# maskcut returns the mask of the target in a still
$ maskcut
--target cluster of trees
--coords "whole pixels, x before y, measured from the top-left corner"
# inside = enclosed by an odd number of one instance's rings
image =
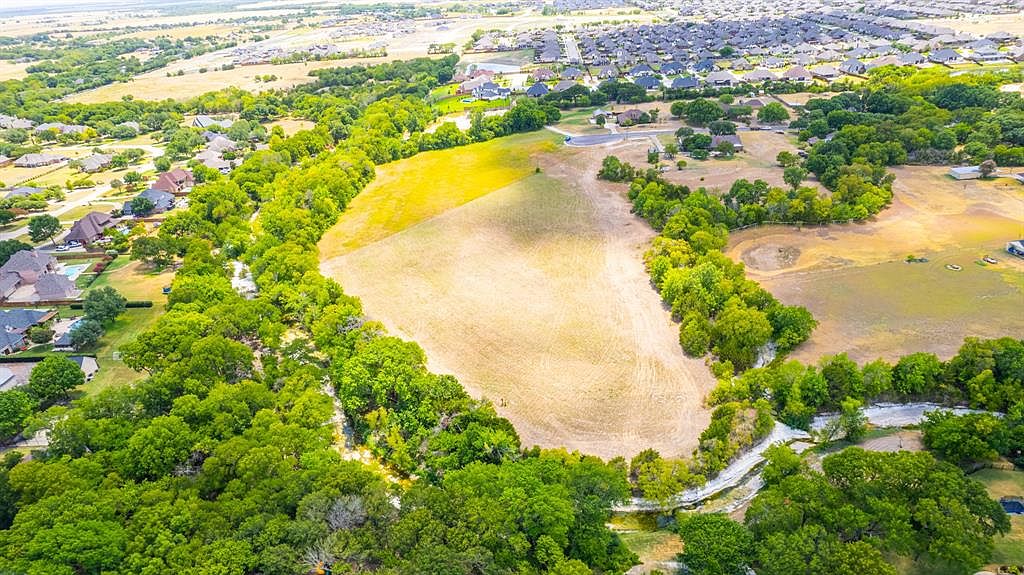
[[[998,91],[998,86],[1021,78],[1019,71],[994,72],[952,77],[945,71],[887,67],[872,72],[871,81],[857,92],[845,92],[831,98],[810,100],[794,126],[801,128],[800,137],[805,140],[832,135],[831,141],[816,143],[811,150],[806,166],[831,188],[837,181],[839,167],[850,164],[891,165],[903,163],[946,164],[967,161],[977,164],[989,159],[1002,166],[1024,166],[1024,106],[1019,98]]]
[[[472,400],[453,378],[427,372],[422,349],[384,334],[380,325],[363,318],[359,302],[319,273],[315,244],[352,198],[374,177],[374,164],[397,158],[390,141],[421,132],[426,123],[407,93],[412,67],[386,66],[323,76],[331,84],[323,96],[296,93],[289,97],[311,109],[320,105],[318,128],[289,137],[271,136],[270,149],[249,154],[229,176],[212,175],[192,191],[188,210],[168,216],[155,238],[166,257],[181,260],[163,316],[121,351],[124,363],[148,375],[143,381],[86,397],[51,423],[50,448],[27,463],[6,462],[0,480],[0,570],[64,574],[90,572],[295,573],[331,564],[336,572],[371,570],[379,573],[494,572],[571,575],[625,572],[637,559],[606,526],[611,504],[629,496],[625,465],[558,451],[523,450],[513,427],[486,403]],[[387,483],[375,469],[342,458],[339,415],[345,415],[355,435],[393,474],[411,478],[400,484]],[[260,291],[248,300],[232,289],[229,261],[242,260]],[[542,126],[527,105],[521,125]]]
[[[1019,402],[1002,418],[988,413],[956,415],[947,411],[930,412],[921,426],[924,445],[947,461],[963,466],[970,467],[1004,457],[1024,468],[1024,402]]]
[[[821,472],[812,470],[788,446],[772,449],[763,476],[767,485],[751,503],[742,525],[723,515],[680,514],[677,529],[686,544],[680,558],[689,573],[697,575],[742,575],[750,566],[760,575],[830,575],[834,573],[867,573],[891,575],[898,573],[886,557],[907,557],[931,569],[970,573],[987,563],[993,549],[993,536],[1008,533],[1011,523],[999,504],[988,497],[983,485],[967,477],[957,467],[935,459],[930,453],[880,453],[851,448],[823,459]]]
[[[664,181],[653,169],[644,173],[610,155],[603,162],[599,177],[612,181],[631,181],[629,193],[635,211],[660,232],[645,257],[654,283],[680,324],[680,344],[689,355],[700,356],[711,352],[726,364],[725,371],[748,369],[756,364],[760,356],[767,357],[769,343],[773,344],[776,351],[784,354],[806,339],[816,324],[808,311],[801,307],[783,305],[755,282],[745,278],[743,266],[728,259],[721,251],[727,243],[728,230],[742,221],[742,214],[761,207],[762,197],[738,193],[746,181],[739,181],[731,194],[721,199],[702,189],[694,190]]]
[[[709,397],[710,404],[770,399],[780,420],[791,426],[807,429],[815,412],[840,410],[843,400],[852,399],[862,402],[924,400],[952,405],[965,404],[973,408],[1006,413],[1024,408],[1024,342],[1011,338],[987,340],[968,338],[954,357],[944,362],[933,354],[920,352],[903,356],[894,364],[878,360],[859,366],[844,353],[823,358],[817,366],[804,365],[796,361],[776,362],[767,367],[751,369],[733,378],[723,379]]]

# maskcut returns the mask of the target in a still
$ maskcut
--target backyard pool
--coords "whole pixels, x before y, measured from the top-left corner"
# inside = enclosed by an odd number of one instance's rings
[[[69,278],[69,279],[74,280],[91,265],[88,263],[83,264],[65,265],[61,268],[61,273]]]

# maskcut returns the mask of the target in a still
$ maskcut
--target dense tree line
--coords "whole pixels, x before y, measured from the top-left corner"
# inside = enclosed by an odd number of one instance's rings
[[[169,215],[154,239],[169,259],[180,260],[165,312],[155,325],[121,348],[124,363],[148,375],[137,384],[110,389],[81,400],[50,424],[50,447],[27,462],[6,461],[0,482],[0,570],[31,573],[297,573],[322,563],[334,565],[334,572],[425,573],[526,573],[570,575],[623,572],[637,560],[606,526],[611,504],[629,496],[625,465],[558,451],[523,450],[514,428],[487,403],[471,399],[452,377],[429,373],[419,346],[385,335],[380,325],[364,319],[359,302],[319,273],[315,244],[352,198],[374,177],[374,164],[413,154],[401,147],[407,135],[421,133],[430,115],[396,90],[406,79],[368,81],[375,96],[358,105],[339,87],[324,97],[317,128],[287,138],[272,134],[268,149],[251,153],[228,177],[213,173],[190,194],[189,209]],[[355,437],[392,474],[409,479],[393,486],[374,468],[344,459],[331,389]],[[259,296],[246,300],[231,287],[231,260],[243,261],[259,289]],[[534,103],[511,116],[515,131],[540,128],[548,117]],[[312,96],[301,99],[312,110]]]
[[[895,555],[910,558],[927,567],[971,573],[986,563],[993,549],[993,536],[1009,532],[1010,521],[998,503],[989,498],[982,484],[964,476],[961,470],[926,453],[880,453],[851,448],[823,459],[821,472],[812,470],[790,449],[782,446],[771,453],[764,475],[767,485],[751,503],[742,525],[722,515],[681,515],[677,527],[686,544],[680,557],[689,572],[696,575],[743,574],[749,566],[760,575],[830,575],[834,573],[894,574],[898,573],[886,559]]]
[[[1003,84],[1020,80],[1020,71],[973,73],[953,77],[943,70],[886,67],[872,72],[871,81],[858,91],[845,92],[831,98],[810,100],[793,126],[801,129],[800,139],[826,139],[811,146],[806,165],[830,190],[837,184],[843,166],[859,163],[881,166],[907,163],[946,164],[965,161],[977,164],[992,158],[999,166],[1024,166],[1024,105],[1016,94],[1002,93],[997,88]]]
[[[745,400],[770,399],[780,419],[789,425],[806,429],[816,412],[837,410],[844,399],[852,398],[865,402],[927,400],[951,405],[964,404],[974,408],[1005,413],[1024,405],[1024,342],[1011,338],[988,340],[968,338],[954,357],[944,362],[933,354],[920,352],[903,356],[894,365],[879,359],[860,367],[844,354],[826,357],[816,366],[791,361],[749,370],[733,378],[723,379],[709,397],[711,404]]]

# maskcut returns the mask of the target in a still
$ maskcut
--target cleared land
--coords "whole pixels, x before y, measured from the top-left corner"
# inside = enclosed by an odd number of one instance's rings
[[[794,357],[806,361],[845,351],[858,361],[897,357],[915,351],[929,351],[947,357],[955,353],[965,336],[996,337],[1024,333],[1024,262],[1003,252],[1004,243],[1024,236],[1024,191],[1014,180],[956,182],[944,175],[946,170],[938,167],[904,167],[896,169],[894,205],[867,223],[804,228],[766,227],[732,233],[728,255],[747,264],[748,273],[785,303],[805,305],[821,323],[810,339],[797,350]],[[995,265],[979,265],[976,261],[989,254],[1000,261]],[[904,263],[909,254],[928,258],[928,263]],[[948,271],[946,264],[962,265],[962,271]]]
[[[354,201],[342,221],[321,242],[322,270],[362,299],[367,313],[398,335],[412,339],[424,346],[434,371],[455,374],[472,394],[493,400],[501,414],[511,419],[527,445],[565,446],[604,456],[629,455],[650,446],[669,456],[689,453],[709,419],[701,399],[714,382],[703,363],[685,358],[678,347],[677,331],[650,284],[640,259],[654,232],[631,214],[620,187],[597,182],[595,175],[606,150],[550,150],[551,135],[533,134],[416,157],[382,167],[377,181]],[[544,171],[532,173],[538,163]]]

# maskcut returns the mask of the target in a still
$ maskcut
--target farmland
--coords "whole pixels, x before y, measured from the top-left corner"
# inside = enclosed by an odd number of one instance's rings
[[[733,233],[728,255],[747,264],[749,274],[785,303],[807,306],[821,323],[808,342],[795,352],[795,358],[812,362],[823,355],[847,351],[860,362],[880,357],[891,359],[915,351],[930,351],[946,357],[953,354],[965,336],[995,337],[1020,334],[1020,303],[1024,289],[1024,263],[1001,252],[1006,242],[1024,235],[1024,195],[1012,180],[954,182],[941,167],[897,167],[894,205],[867,223],[802,229],[767,227]],[[988,254],[1001,260],[994,266],[975,262]],[[923,263],[904,263],[908,254],[929,259]],[[946,270],[946,264],[960,265],[963,271]]]
[[[605,456],[629,455],[650,446],[672,456],[689,452],[708,419],[701,400],[714,381],[700,361],[686,359],[679,350],[676,329],[649,284],[640,256],[654,233],[631,213],[620,191],[594,179],[604,150],[550,150],[551,136],[530,135],[419,156],[380,168],[377,181],[354,201],[338,225],[321,242],[322,271],[362,299],[368,315],[402,337],[414,339],[425,348],[433,371],[455,374],[471,394],[492,399],[500,413],[511,420],[527,445],[563,446]],[[433,184],[428,187],[411,187],[412,178]]]

